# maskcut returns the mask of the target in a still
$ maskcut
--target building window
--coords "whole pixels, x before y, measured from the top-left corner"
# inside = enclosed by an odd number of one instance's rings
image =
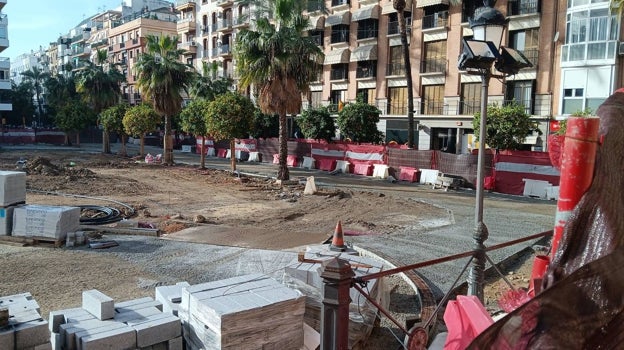
[[[536,28],[529,29],[520,31],[510,31],[510,43],[511,47],[523,53],[531,63],[536,67],[538,62],[539,42],[539,30],[540,29]]]
[[[310,94],[310,103],[312,107],[317,108],[322,106],[322,91],[311,91]]]
[[[616,15],[609,15],[609,11],[608,7],[594,9],[567,13],[566,28],[566,42],[562,49],[562,60],[565,62],[591,60],[615,59],[617,44],[617,38],[619,31],[619,26]]]
[[[388,35],[391,35],[400,34],[399,29],[398,16],[396,12],[393,12],[388,15],[389,16],[388,29]],[[406,31],[409,36],[411,32],[412,19],[411,16],[411,12],[404,11],[404,14],[406,22]]]
[[[512,81],[507,83],[507,90],[506,99],[509,101],[514,101],[519,104],[525,106],[525,113],[529,114],[529,115],[533,114],[533,89],[534,81],[530,80],[528,81]]]
[[[422,62],[421,73],[441,72],[445,72],[446,70],[447,58],[446,60],[447,44],[446,39],[441,41],[434,41],[425,43],[424,58]]]
[[[424,85],[422,97],[423,95],[422,113],[426,115],[442,115],[444,107],[444,85]]]
[[[357,39],[377,38],[378,32],[378,19],[366,19],[364,20],[358,21],[358,26]]]
[[[389,53],[389,61],[387,69],[387,76],[400,75],[405,75],[405,67],[403,55],[403,50],[402,46],[391,46]]]
[[[389,105],[388,110],[388,114],[397,115],[407,115],[407,106],[408,102],[407,97],[407,87],[392,87],[388,89],[388,103]]]
[[[332,90],[330,93],[330,104],[328,107],[329,112],[332,113],[336,113],[340,111],[344,105],[344,103],[346,99],[346,90]]]
[[[436,5],[432,6],[428,6],[424,8],[424,15],[422,21],[422,28],[425,29],[444,27],[448,26],[448,5]]]
[[[310,30],[308,33],[309,37],[315,42],[317,46],[323,46],[324,32],[324,30]]]
[[[338,64],[332,64],[331,67],[330,80],[344,80],[348,79],[348,64],[346,63],[342,63]]]
[[[473,115],[480,112],[481,100],[481,91],[482,83],[463,83],[461,87],[461,95],[460,114],[467,115]]]
[[[332,25],[331,39],[331,44],[347,42],[349,41],[349,25],[341,24],[333,26]]]
[[[374,88],[370,89],[358,89],[357,92],[357,97],[362,99],[362,101],[370,105],[376,105],[376,90],[377,89]]]
[[[375,78],[376,76],[377,61],[376,60],[374,61],[360,61],[357,63],[356,78]]]
[[[579,111],[583,111],[583,106],[584,88],[567,88],[564,89],[562,110],[563,114],[572,114]]]

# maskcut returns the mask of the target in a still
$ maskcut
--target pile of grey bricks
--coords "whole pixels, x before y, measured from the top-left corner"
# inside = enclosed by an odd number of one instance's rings
[[[9,236],[12,234],[13,222],[13,213],[15,208],[25,202],[26,196],[26,172],[10,171],[0,171],[0,235]]]
[[[50,332],[48,328],[48,322],[41,317],[39,305],[30,293],[24,293],[0,298],[0,350],[47,350],[51,349],[50,336]]]
[[[146,297],[122,302],[115,303],[113,299],[96,290],[83,291],[82,298],[82,307],[55,311],[50,312],[49,322],[52,350],[101,350],[105,349],[178,350],[183,350],[183,340],[181,336],[181,324],[179,318],[167,312],[162,312],[162,304],[150,297]]]

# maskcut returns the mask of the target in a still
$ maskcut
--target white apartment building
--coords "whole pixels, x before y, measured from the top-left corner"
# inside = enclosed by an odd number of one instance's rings
[[[10,59],[5,57],[0,57],[0,113],[12,110],[12,105],[9,98],[2,92],[11,90],[10,69]],[[7,4],[7,0],[0,0],[0,53],[9,47],[8,32],[8,17],[3,11],[4,6]]]

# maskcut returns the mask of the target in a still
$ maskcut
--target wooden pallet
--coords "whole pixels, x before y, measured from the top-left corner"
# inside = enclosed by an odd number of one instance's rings
[[[56,248],[60,247],[64,244],[64,240],[58,240],[53,238],[47,237],[33,237],[11,236],[0,236],[0,243],[9,245],[22,246],[34,246],[36,245],[52,247]]]

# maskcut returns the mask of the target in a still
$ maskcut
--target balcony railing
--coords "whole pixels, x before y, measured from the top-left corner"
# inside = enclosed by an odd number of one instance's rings
[[[427,101],[425,100],[422,104],[422,114],[427,115],[444,115],[444,109],[445,105],[443,101]]]
[[[438,58],[434,59],[428,59],[421,62],[421,73],[445,73],[446,71],[447,60],[444,58]]]
[[[319,34],[320,35],[311,35],[310,38],[319,46],[323,46],[323,36]]]
[[[514,104],[524,106],[525,113],[529,114],[527,115],[532,115],[534,111],[533,110],[534,105],[532,100],[519,100],[513,99],[515,100],[504,100],[503,102],[503,106],[511,105]]]
[[[400,34],[399,31],[399,22],[397,21],[392,21],[388,23],[388,35],[393,35]],[[410,35],[411,31],[411,27],[412,23],[411,18],[406,18],[406,29],[407,35]]]
[[[371,38],[376,38],[378,35],[378,29],[374,28],[361,28],[363,29],[358,28],[357,35],[357,40]]]
[[[389,63],[387,66],[387,70],[386,75],[389,76],[401,75],[405,75],[406,70],[405,69],[405,64],[403,63]]]
[[[332,32],[331,37],[331,42],[332,44],[337,43],[348,42],[349,40],[349,33],[344,31],[341,31],[337,32]]]
[[[231,53],[230,46],[229,44],[223,44],[219,47],[215,48],[212,49],[212,55],[210,56],[226,55]]]
[[[535,68],[538,64],[539,54],[539,50],[537,49],[528,49],[520,51],[524,54],[524,55],[533,65]]]
[[[225,19],[220,21],[216,24],[218,24],[216,30],[221,30],[228,29],[232,27],[232,20],[230,19]]]
[[[422,22],[422,29],[428,29],[442,27],[446,27],[448,24],[448,11],[441,11],[430,15],[424,16]]]
[[[475,115],[475,114],[480,112],[481,103],[480,100],[462,100],[464,101],[460,101],[459,110],[459,114],[464,115]]]
[[[508,3],[507,15],[509,16],[518,15],[538,13],[539,11],[539,0],[510,0]]]
[[[356,78],[375,78],[376,76],[376,70],[374,66],[370,66],[372,67],[357,67],[356,74]]]

